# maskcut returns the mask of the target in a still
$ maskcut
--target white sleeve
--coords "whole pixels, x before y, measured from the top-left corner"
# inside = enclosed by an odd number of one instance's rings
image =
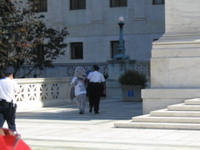
[[[101,79],[103,83],[104,82],[106,81],[103,75],[103,73],[101,78],[103,79]]]
[[[20,90],[18,83],[14,80],[13,79],[13,84],[14,90],[17,94],[18,92],[19,94]]]

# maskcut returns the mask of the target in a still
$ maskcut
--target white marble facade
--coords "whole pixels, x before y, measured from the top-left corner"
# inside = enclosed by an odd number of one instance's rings
[[[108,60],[112,60],[111,55],[111,41],[119,41],[119,34],[118,17],[123,16],[125,20],[124,31],[123,29],[126,50],[125,53],[130,56],[131,60],[136,60],[143,63],[144,62],[149,63],[151,57],[151,53],[152,45],[153,40],[158,39],[163,35],[165,31],[165,27],[164,4],[160,5],[153,5],[152,0],[127,0],[127,7],[110,7],[110,0],[86,0],[86,9],[74,10],[70,10],[70,0],[47,0],[48,5],[47,12],[38,13],[38,15],[42,14],[45,16],[44,21],[48,27],[52,27],[58,29],[62,29],[63,27],[67,27],[70,34],[65,40],[68,45],[65,49],[65,55],[60,56],[59,58],[54,61],[55,68],[45,69],[41,72],[36,71],[38,77],[64,77],[68,75],[68,71],[64,71],[79,65],[88,66],[92,66],[93,64],[97,64],[106,71],[108,65],[107,62]],[[71,59],[71,49],[70,44],[75,42],[83,42],[83,59]],[[27,71],[23,69],[20,74]],[[29,77],[33,77],[34,73],[29,76]],[[29,0],[24,0],[22,1],[26,2]]]
[[[165,0],[166,14],[166,33],[157,41],[153,43],[152,54],[150,64],[151,62],[151,89],[144,90],[142,95],[143,99],[143,108],[144,114],[148,113],[153,110],[158,109],[166,108],[170,104],[174,104],[182,102],[186,99],[200,97],[200,39],[200,30],[199,26],[200,22],[199,18],[200,11],[199,7],[200,5],[200,1],[196,0],[191,1],[189,0]]]
[[[80,10],[69,10],[70,0],[48,0],[48,12],[44,13],[46,23],[51,27],[59,28],[63,27],[67,27],[70,34],[66,39],[65,42],[69,44],[69,45],[66,49],[66,53],[55,61],[55,63],[101,63],[111,59],[111,41],[119,41],[119,34],[118,17],[123,16],[125,20],[124,31],[124,37],[126,50],[126,54],[132,59],[140,61],[149,61],[151,56],[152,41],[161,37],[165,30],[164,23],[164,5],[152,5],[152,0],[128,0],[128,7],[116,7],[110,8],[110,0],[86,0],[86,9]],[[76,59],[74,60],[70,58],[70,44],[72,42],[83,42],[83,59]]]

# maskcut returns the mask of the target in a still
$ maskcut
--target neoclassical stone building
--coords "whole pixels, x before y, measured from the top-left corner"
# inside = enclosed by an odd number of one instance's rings
[[[55,77],[72,76],[74,66],[81,65],[85,66],[86,70],[90,69],[93,64],[98,64],[105,75],[107,72],[107,60],[111,60],[115,54],[117,54],[117,49],[119,38],[119,33],[118,18],[123,15],[125,24],[123,30],[126,51],[125,52],[132,60],[137,60],[138,64],[143,64],[143,71],[149,71],[149,63],[151,56],[152,42],[160,38],[165,31],[164,0],[41,0],[39,9],[39,13],[44,14],[45,18],[44,19],[48,26],[59,29],[65,27],[67,27],[70,34],[64,41],[68,44],[65,55],[61,57],[54,62],[55,68],[51,69],[47,69],[40,73],[39,77]]]

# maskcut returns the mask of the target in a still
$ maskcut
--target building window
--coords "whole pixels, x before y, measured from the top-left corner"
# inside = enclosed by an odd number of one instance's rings
[[[83,43],[81,42],[77,42],[79,43],[72,43],[70,44],[71,48],[71,59],[83,59]]]
[[[110,0],[110,7],[126,7],[127,5],[127,0]]]
[[[118,50],[119,41],[111,41],[111,58],[112,58],[117,54],[118,54],[119,51]]]
[[[37,12],[47,12],[47,0],[39,0],[38,3],[39,1],[37,8]]]
[[[153,5],[165,4],[165,0],[153,0]]]
[[[86,9],[86,0],[70,0],[70,10],[84,9]]]
[[[36,55],[35,59],[41,61],[45,60],[44,59],[45,51],[44,45],[38,44],[40,45],[37,45],[34,49],[33,53]]]

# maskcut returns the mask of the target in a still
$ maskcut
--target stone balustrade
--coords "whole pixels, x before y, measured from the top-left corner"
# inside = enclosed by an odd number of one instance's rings
[[[15,79],[18,83],[20,86],[20,94],[16,94],[16,101],[18,105],[18,110],[41,108],[42,107],[61,105],[73,102],[69,99],[69,89],[74,70],[76,66],[62,66],[58,67],[57,65],[57,69],[49,71],[46,71],[50,74],[56,74],[59,72],[65,72],[62,74],[67,74],[68,77],[60,77],[42,78],[44,77],[38,78],[17,78]],[[145,74],[146,74],[149,81],[150,75],[150,71],[149,62],[136,62],[133,68]],[[108,74],[108,69],[107,65],[103,64],[98,64],[100,68],[100,72],[104,74]],[[92,70],[91,65],[86,66],[85,64],[84,68],[87,70]],[[24,72],[29,69],[28,65],[27,67],[24,71]]]
[[[29,109],[41,108],[41,107],[61,105],[72,102],[69,98],[69,90],[71,79],[72,78],[28,78],[26,79],[15,79],[19,85],[20,87],[20,93],[16,95],[16,102],[18,105],[18,110]]]

